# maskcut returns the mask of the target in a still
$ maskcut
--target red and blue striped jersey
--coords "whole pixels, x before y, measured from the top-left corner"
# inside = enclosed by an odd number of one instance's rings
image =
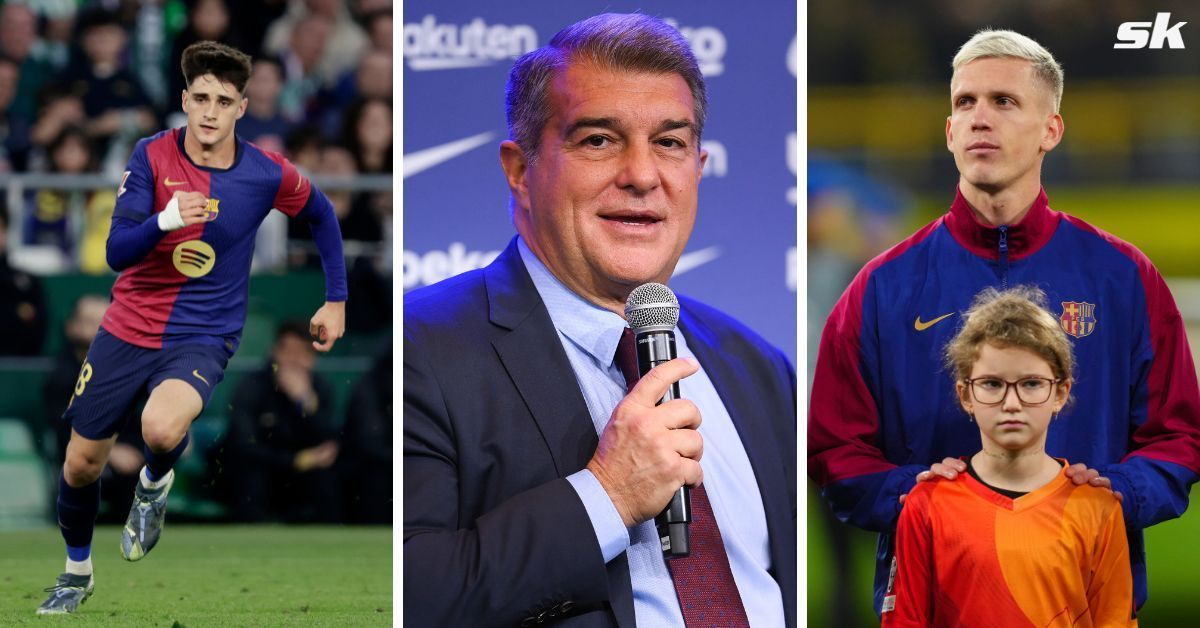
[[[1131,245],[1072,216],[1052,210],[1043,190],[1020,223],[999,228],[981,224],[960,193],[948,212],[866,265],[839,299],[823,330],[811,395],[808,438],[809,473],[840,520],[884,534],[876,560],[875,603],[879,610],[891,558],[891,536],[900,511],[899,497],[913,488],[916,474],[944,458],[968,455],[979,449],[979,433],[957,401],[951,375],[943,368],[942,351],[961,324],[960,316],[982,288],[1033,285],[1045,291],[1049,307],[1071,339],[1076,357],[1074,400],[1049,427],[1045,452],[1096,468],[1122,494],[1138,607],[1147,598],[1143,528],[1182,515],[1200,468],[1200,390],[1181,315],[1162,277],[1144,254]]]
[[[103,321],[103,327],[115,336],[137,346],[152,348],[195,342],[223,345],[230,352],[236,349],[246,317],[248,282],[257,229],[273,207],[293,218],[301,213],[314,195],[329,203],[285,157],[237,139],[235,161],[227,170],[195,165],[183,149],[184,129],[170,129],[139,141],[130,158],[119,189],[113,217],[143,223],[164,209],[175,191],[196,191],[208,198],[207,221],[164,234],[147,256],[122,271],[112,288],[112,301]]]

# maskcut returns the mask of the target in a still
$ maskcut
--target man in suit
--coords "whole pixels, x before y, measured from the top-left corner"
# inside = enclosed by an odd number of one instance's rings
[[[405,295],[404,504],[405,624],[417,626],[465,625],[676,626],[796,625],[795,375],[785,356],[731,318],[683,297],[677,337],[679,358],[659,366],[638,381],[636,370],[620,368],[632,346],[622,307],[636,285],[668,280],[692,231],[705,152],[699,148],[706,111],[705,85],[688,44],[674,28],[648,16],[605,14],[561,30],[547,45],[518,59],[510,75],[507,100],[510,139],[501,144],[501,161],[512,193],[511,214],[518,235],[492,265]],[[692,555],[664,560],[652,519],[683,484],[693,486]],[[679,382],[683,399],[655,405],[672,382]]]

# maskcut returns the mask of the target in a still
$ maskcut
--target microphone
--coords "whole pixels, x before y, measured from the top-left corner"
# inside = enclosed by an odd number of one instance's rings
[[[659,283],[647,283],[635,288],[628,297],[625,309],[626,319],[635,335],[639,375],[644,376],[654,367],[677,357],[675,338],[673,330],[678,322],[680,308],[677,298],[669,288]],[[664,558],[687,557],[690,552],[689,524],[691,519],[690,487],[684,485],[677,490],[664,510],[654,518]],[[674,382],[658,403],[680,398],[678,382]]]

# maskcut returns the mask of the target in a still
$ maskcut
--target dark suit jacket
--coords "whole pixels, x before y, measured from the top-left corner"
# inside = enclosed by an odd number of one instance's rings
[[[565,477],[585,467],[599,441],[575,376],[546,309],[521,260],[514,240],[493,264],[404,296],[404,624],[408,626],[512,626],[542,622],[562,626],[635,626],[630,572],[624,553],[606,565],[583,504]],[[796,625],[796,378],[785,356],[740,324],[710,308],[682,297],[680,330],[709,375],[734,422],[753,467],[765,507],[774,577],[780,583],[788,626]]]

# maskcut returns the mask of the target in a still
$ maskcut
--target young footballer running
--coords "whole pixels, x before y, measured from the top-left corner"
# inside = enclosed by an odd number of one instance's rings
[[[272,208],[309,223],[321,255],[325,278],[325,303],[309,321],[315,348],[327,352],[343,334],[347,291],[340,230],[329,201],[286,158],[243,141],[235,135],[235,125],[247,108],[244,90],[252,68],[248,55],[215,42],[199,42],[184,50],[181,65],[187,87],[181,94],[187,127],[164,131],[137,143],[120,184],[107,249],[108,264],[120,273],[113,287],[111,303],[84,362],[65,416],[72,426],[57,499],[58,520],[67,548],[66,567],[37,613],[72,613],[93,591],[91,544],[100,495],[98,479],[120,428],[119,419],[142,395],[149,395],[141,417],[146,461],[120,543],[123,558],[138,561],[155,546],[162,530],[168,494],[174,477],[172,468],[188,444],[188,428],[210,398],[240,340],[246,314],[247,288],[256,231]]]
[[[940,478],[917,484],[907,497],[898,522],[896,552],[882,608],[883,626],[1135,626],[1129,551],[1121,505],[1110,489],[1072,482],[1064,472],[1068,461],[1051,457],[1045,450],[1048,428],[1071,396],[1073,359],[1071,345],[1056,319],[1044,309],[1045,296],[1039,289],[1021,287],[1001,292],[989,287],[976,297],[963,326],[946,348],[946,363],[955,375],[957,400],[979,429],[983,449],[967,459],[967,474],[952,482]]]

